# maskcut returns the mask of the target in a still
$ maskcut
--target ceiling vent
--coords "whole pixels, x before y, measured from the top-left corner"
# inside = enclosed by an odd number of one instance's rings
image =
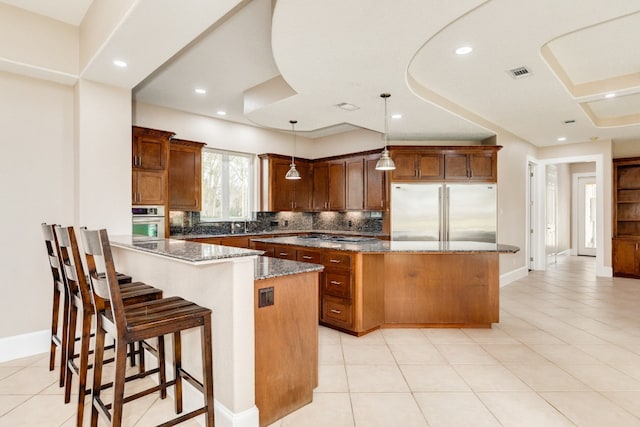
[[[563,124],[573,124],[577,121],[573,119],[571,119],[563,121]]]
[[[527,67],[523,66],[521,67],[515,68],[508,71],[509,74],[515,79],[523,78],[524,77],[530,76],[532,73]]]

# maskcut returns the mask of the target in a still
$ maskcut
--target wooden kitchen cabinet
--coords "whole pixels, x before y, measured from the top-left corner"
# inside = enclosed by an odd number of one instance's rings
[[[133,168],[138,169],[160,171],[165,171],[168,165],[169,151],[169,142],[175,133],[167,131],[132,126],[132,164]]]
[[[346,185],[345,164],[345,160],[334,160],[330,161],[313,162],[313,187],[312,208],[316,211],[340,211],[346,209]]]
[[[381,211],[385,209],[386,205],[386,173],[383,171],[376,170],[375,167],[379,158],[379,154],[375,154],[373,155],[368,155],[364,157],[364,168],[365,172],[364,177],[364,210],[368,210]]]
[[[444,155],[445,168],[444,166],[445,176],[445,180],[450,181],[458,180],[465,181],[483,181],[496,182],[497,178],[497,156],[495,152],[483,150],[470,152],[461,150],[454,152],[446,152]]]
[[[169,207],[174,210],[195,211],[200,211],[202,195],[201,191],[202,173],[202,167],[201,163],[202,155],[202,149],[206,144],[198,142],[176,139],[172,139],[170,145],[169,168],[169,176],[168,180],[169,192]]]
[[[165,205],[168,197],[168,172],[169,142],[174,133],[166,131],[132,126],[132,205]]]
[[[345,168],[346,182],[345,186],[346,196],[346,210],[361,210],[365,209],[365,164],[363,155],[345,159]]]
[[[165,195],[167,191],[167,176],[166,172],[159,172],[138,170],[134,170],[132,173],[132,203],[135,205],[164,205],[165,201]]]
[[[502,147],[498,146],[458,146],[454,147],[436,146],[415,147],[411,146],[390,146],[390,154],[396,165],[396,169],[391,172],[391,180],[396,182],[429,181],[445,182],[450,181],[466,181],[497,182],[497,151]]]
[[[302,178],[299,180],[289,180],[285,179],[286,174],[290,167],[291,162],[291,158],[283,156],[271,154],[264,154],[259,156],[261,160],[261,165],[262,171],[261,176],[263,180],[261,185],[263,205],[262,209],[270,211],[311,211],[311,193],[313,187],[311,169],[311,165],[308,160],[297,158],[295,160],[296,167]],[[266,171],[266,180],[264,179]]]
[[[612,253],[613,275],[619,277],[625,277],[640,278],[640,157],[615,159],[613,161],[613,230]]]
[[[442,153],[436,153],[417,151],[407,151],[395,150],[391,152],[391,156],[396,165],[396,169],[390,172],[393,181],[427,181],[434,180],[439,181],[443,179],[444,175],[444,157]]]

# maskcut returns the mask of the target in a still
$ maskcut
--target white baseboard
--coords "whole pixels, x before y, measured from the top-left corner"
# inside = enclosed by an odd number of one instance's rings
[[[500,288],[520,279],[528,276],[528,269],[526,266],[500,275]]]
[[[50,344],[50,330],[44,330],[25,334],[2,338],[0,338],[0,363],[12,360],[49,352]]]

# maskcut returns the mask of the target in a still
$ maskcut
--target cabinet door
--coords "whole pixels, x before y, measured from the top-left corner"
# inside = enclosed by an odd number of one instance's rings
[[[343,161],[329,162],[329,210],[344,210],[346,206],[346,185],[345,162]]]
[[[328,209],[329,183],[329,174],[328,163],[324,162],[320,162],[313,165],[313,196],[312,209],[315,211],[322,211]]]
[[[385,206],[385,171],[380,171],[375,169],[379,156],[368,156],[365,160],[365,195],[364,210],[384,210]]]
[[[166,187],[166,176],[165,172],[155,172],[139,171],[140,170],[132,172],[132,203],[138,205],[160,205],[164,204]]]
[[[444,177],[444,156],[441,154],[419,154],[417,158],[418,164],[418,171],[420,180],[442,180]]]
[[[170,151],[169,178],[169,204],[171,209],[179,210],[198,211],[201,209],[201,147],[174,146],[172,143]]]
[[[445,172],[444,176],[446,180],[467,180],[469,175],[468,170],[468,154],[460,154],[448,153],[444,155],[444,165],[445,163],[444,172]]]
[[[224,237],[220,239],[220,244],[224,246],[228,246],[240,248],[249,248],[250,244],[249,241],[249,237],[245,236],[239,236],[235,237]]]
[[[132,164],[134,168],[149,170],[165,170],[168,164],[169,146],[169,140],[173,133],[165,131],[157,130],[133,126],[132,131]]]
[[[346,210],[363,210],[364,208],[365,179],[364,175],[364,158],[360,157],[346,160]]]
[[[614,275],[619,276],[637,276],[640,274],[640,270],[638,260],[638,243],[636,240],[626,239],[613,239],[613,265]]]
[[[286,174],[289,169],[289,162],[279,159],[273,159],[270,163],[271,184],[269,190],[271,197],[272,206],[269,208],[274,211],[289,211],[293,209],[293,190],[294,180],[289,180],[285,179]]]
[[[305,161],[300,160],[296,162],[296,166],[301,176],[301,179],[293,181],[293,210],[298,211],[311,211],[312,195],[313,181],[312,183],[311,167],[309,163]]]
[[[414,180],[418,179],[416,159],[418,155],[414,152],[392,152],[391,156],[397,168],[391,172],[392,180]]]
[[[493,153],[471,153],[469,156],[469,174],[471,180],[492,181],[497,180],[497,163],[496,165],[497,156]]]
[[[352,329],[353,325],[352,306],[351,301],[347,299],[339,298],[327,295],[322,297],[322,319],[323,321],[342,328],[348,329]]]

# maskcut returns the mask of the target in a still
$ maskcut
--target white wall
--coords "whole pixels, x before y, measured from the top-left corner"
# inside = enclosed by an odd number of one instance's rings
[[[0,338],[46,329],[50,322],[52,287],[51,273],[48,266],[40,224],[44,222],[66,224],[72,223],[74,206],[73,115],[74,100],[73,91],[70,87],[0,72],[0,120],[2,124],[2,155],[0,159],[0,193],[1,197],[0,222],[3,226],[3,236],[0,240],[0,270],[2,274],[2,297],[0,301]]]

